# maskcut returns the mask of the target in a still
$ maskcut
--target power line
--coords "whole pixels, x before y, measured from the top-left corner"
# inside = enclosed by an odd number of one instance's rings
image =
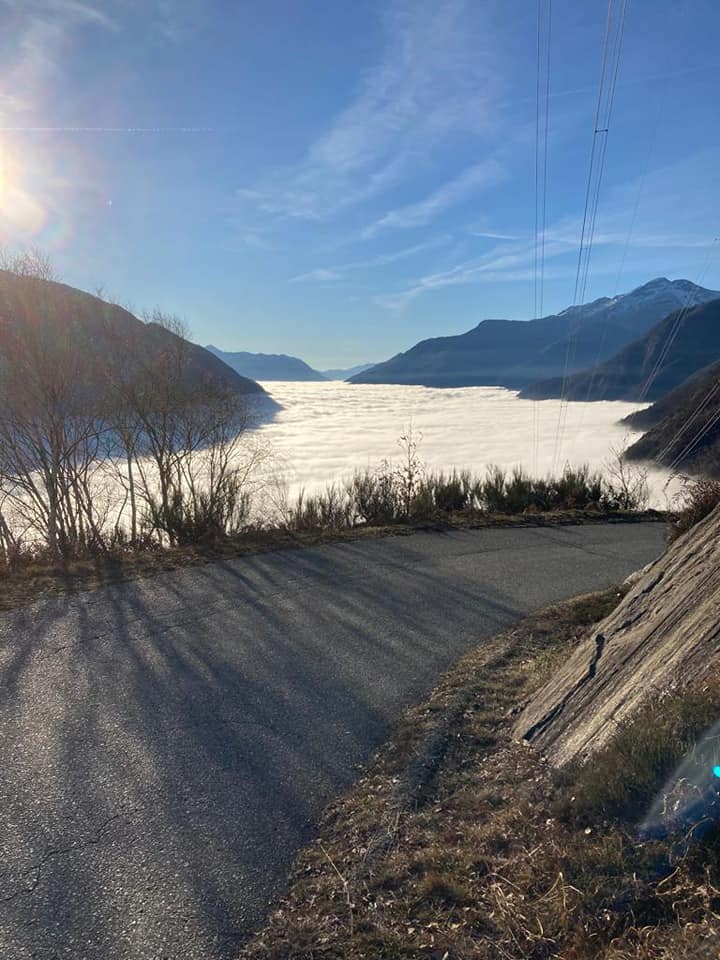
[[[694,288],[701,285],[712,261],[712,255],[719,238],[715,238],[710,245],[703,265],[693,288],[689,290],[684,304],[678,311],[672,324],[665,341],[641,390],[638,398],[639,402],[643,402],[658,375],[665,360],[690,310],[697,304],[692,303]]]
[[[707,423],[703,425],[693,438],[673,460],[668,468],[672,471],[689,455],[697,444],[716,424],[720,422],[720,408],[710,419]]]
[[[543,0],[537,0],[537,51],[536,76],[535,202],[534,296],[533,301],[533,312],[536,319],[543,314],[547,194],[548,147],[549,137],[549,105],[552,29],[552,0],[547,0],[547,35],[544,41],[543,16]],[[538,404],[533,400],[533,473],[537,473],[540,428]]]
[[[656,146],[658,133],[666,101],[670,75],[666,72],[662,93],[659,99],[658,108],[653,125],[652,132],[639,181],[630,223],[616,277],[612,297],[617,297],[621,280],[624,270],[631,239],[634,233],[641,201],[652,157]],[[586,397],[586,403],[590,401],[598,367],[607,334],[607,322],[603,326],[595,360],[592,367]]]
[[[713,384],[703,399],[696,407],[690,415],[681,425],[674,435],[658,453],[655,458],[656,462],[661,464],[665,458],[670,454],[677,441],[680,440],[685,431],[694,423],[713,398],[720,390],[720,380]]]
[[[574,306],[584,300],[592,248],[609,131],[621,56],[627,0],[622,0],[616,25],[614,21],[613,0],[609,0],[602,50],[600,76],[593,125],[591,148],[573,298]],[[567,395],[568,376],[575,349],[576,329],[570,328],[568,333],[553,459],[553,469],[555,469],[564,436],[567,411]],[[610,65],[610,83],[607,89],[608,65]]]
[[[614,40],[613,52],[611,58],[611,85],[604,118],[601,122],[601,127],[596,133],[601,134],[599,170],[597,175],[592,207],[589,234],[580,299],[581,304],[585,302],[587,283],[598,209],[600,193],[604,171],[610,122],[615,96],[624,32],[627,0],[623,0],[619,16],[619,21]]]

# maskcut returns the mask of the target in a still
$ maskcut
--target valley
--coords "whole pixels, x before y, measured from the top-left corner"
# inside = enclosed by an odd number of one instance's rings
[[[718,234],[717,1],[421,0],[347,2],[0,0],[0,960],[720,960],[720,238]]]

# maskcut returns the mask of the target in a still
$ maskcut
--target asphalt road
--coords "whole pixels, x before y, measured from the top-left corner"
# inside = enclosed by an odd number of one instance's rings
[[[541,605],[618,582],[661,552],[663,528],[660,524],[606,525],[421,534],[270,554],[184,570],[46,602],[0,617],[0,956],[5,960],[138,960],[230,958],[280,895],[294,852],[312,838],[322,806],[352,781],[354,769],[385,737],[404,706],[421,698],[464,651]]]

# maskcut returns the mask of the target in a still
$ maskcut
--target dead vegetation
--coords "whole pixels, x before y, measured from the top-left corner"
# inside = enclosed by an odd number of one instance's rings
[[[241,953],[243,960],[348,958],[448,960],[514,958],[573,960],[717,957],[720,939],[720,841],[716,823],[665,837],[645,837],[636,828],[679,759],[720,706],[720,682],[691,692],[682,702],[653,703],[591,766],[556,773],[533,749],[510,741],[511,716],[576,644],[585,627],[607,614],[621,598],[617,590],[557,606],[534,616],[463,659],[422,706],[410,710],[391,742],[375,757],[355,789],[328,808],[318,841],[298,857],[290,892],[268,924]]]
[[[682,487],[679,495],[677,509],[670,527],[670,539],[674,540],[700,522],[711,513],[720,502],[720,480],[703,477],[691,477],[687,476],[682,479]]]

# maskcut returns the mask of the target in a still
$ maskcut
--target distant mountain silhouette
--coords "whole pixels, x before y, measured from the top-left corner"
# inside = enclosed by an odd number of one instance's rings
[[[635,429],[646,429],[646,433],[627,450],[627,457],[637,460],[651,460],[666,466],[693,473],[704,473],[716,477],[720,476],[720,362],[716,362],[696,373],[646,409],[631,414],[622,421]]]
[[[347,368],[335,368],[320,371],[326,379],[345,381],[358,374],[370,369],[374,365],[370,363],[365,363]]]
[[[391,383],[446,387],[481,385],[497,385],[517,389],[547,378],[562,377],[567,362],[571,373],[606,359],[647,331],[670,312],[686,304],[703,303],[720,296],[720,292],[709,291],[688,281],[658,278],[628,293],[611,298],[601,298],[589,304],[570,307],[558,314],[530,321],[488,319],[464,334],[425,340],[410,349],[351,378],[352,383]]]
[[[720,357],[720,298],[685,311],[675,311],[655,326],[645,335],[624,348],[609,360],[592,369],[568,377],[563,391],[563,380],[559,378],[533,384],[521,392],[522,398],[541,399],[563,396],[570,400],[622,400],[631,401],[654,400],[683,383],[689,377]],[[666,351],[666,345],[673,334],[672,347]]]
[[[103,365],[112,364],[132,365],[134,356],[148,357],[173,352],[179,336],[156,323],[144,323],[127,310],[64,283],[19,275],[0,269],[0,360],[2,359],[3,335],[14,327],[32,327],[43,336],[46,347],[51,350],[53,342],[69,343],[85,356],[97,359],[96,369],[101,379]],[[208,351],[186,341],[184,376],[188,383],[195,384],[207,381],[241,394],[265,394],[261,386],[252,380],[241,376]],[[89,391],[102,389],[101,381],[87,385]]]
[[[322,381],[328,378],[312,368],[302,360],[295,357],[284,355],[243,352],[228,352],[209,344],[205,349],[216,356],[233,369],[242,375],[256,380],[275,381],[294,381],[301,382]]]

